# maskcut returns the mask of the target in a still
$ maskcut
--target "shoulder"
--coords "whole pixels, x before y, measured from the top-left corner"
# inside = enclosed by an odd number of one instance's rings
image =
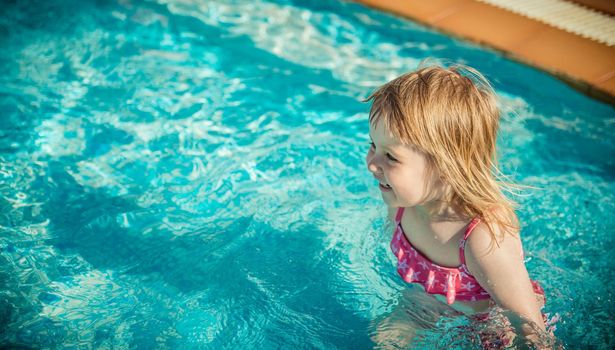
[[[485,222],[480,222],[474,229],[468,238],[466,242],[464,253],[468,269],[473,275],[490,274],[497,271],[499,265],[516,265],[523,264],[522,252],[522,248],[518,230],[513,231],[498,225],[492,225],[493,235]]]
[[[540,305],[536,302],[536,298],[522,255],[522,248],[518,232],[507,232],[501,227],[494,225],[496,239],[493,237],[486,223],[479,223],[467,240],[465,248],[466,266],[470,273],[478,282],[501,307],[528,318],[539,325],[543,325],[539,309]]]

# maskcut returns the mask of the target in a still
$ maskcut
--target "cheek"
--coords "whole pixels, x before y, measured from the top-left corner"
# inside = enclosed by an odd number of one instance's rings
[[[425,174],[421,169],[413,168],[409,168],[398,172],[391,172],[391,177],[390,178],[391,182],[395,182],[397,185],[397,189],[400,194],[405,194],[412,197],[417,196],[421,196],[425,189]]]
[[[416,184],[415,175],[412,171],[404,170],[406,171],[391,171],[387,173],[387,177],[389,182],[394,186],[395,190],[398,194],[403,194],[408,192],[412,192],[412,191]]]

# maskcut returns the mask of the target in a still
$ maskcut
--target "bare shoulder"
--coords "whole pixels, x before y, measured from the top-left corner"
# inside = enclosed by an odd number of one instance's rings
[[[467,268],[472,275],[489,294],[494,301],[503,308],[514,312],[532,321],[544,330],[544,324],[540,311],[540,303],[538,302],[523,260],[521,243],[518,232],[504,232],[502,228],[494,225],[495,239],[486,224],[481,222],[468,237],[464,251]]]
[[[514,264],[523,263],[521,242],[518,232],[505,231],[503,227],[493,224],[494,236],[490,231],[486,223],[480,222],[474,229],[466,241],[465,254],[469,270],[484,270],[484,264],[504,263],[509,264]]]

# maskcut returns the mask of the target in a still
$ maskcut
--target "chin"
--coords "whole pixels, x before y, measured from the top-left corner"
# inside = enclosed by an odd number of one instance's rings
[[[384,194],[382,194],[382,198],[384,203],[388,205],[386,206],[393,207],[401,207],[402,205],[399,200],[395,197],[390,195]]]
[[[401,207],[406,208],[414,207],[421,204],[416,202],[399,200],[400,199],[394,198],[384,198],[384,196],[383,195],[383,199],[386,204],[390,207],[394,207],[401,208]]]

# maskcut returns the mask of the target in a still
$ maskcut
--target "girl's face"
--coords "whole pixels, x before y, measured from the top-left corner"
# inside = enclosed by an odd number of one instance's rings
[[[411,207],[424,204],[431,200],[436,199],[440,182],[435,171],[428,172],[428,158],[423,152],[411,146],[402,144],[391,135],[384,125],[382,118],[374,125],[370,124],[370,137],[372,141],[366,159],[368,169],[376,179],[384,201],[390,207]]]

